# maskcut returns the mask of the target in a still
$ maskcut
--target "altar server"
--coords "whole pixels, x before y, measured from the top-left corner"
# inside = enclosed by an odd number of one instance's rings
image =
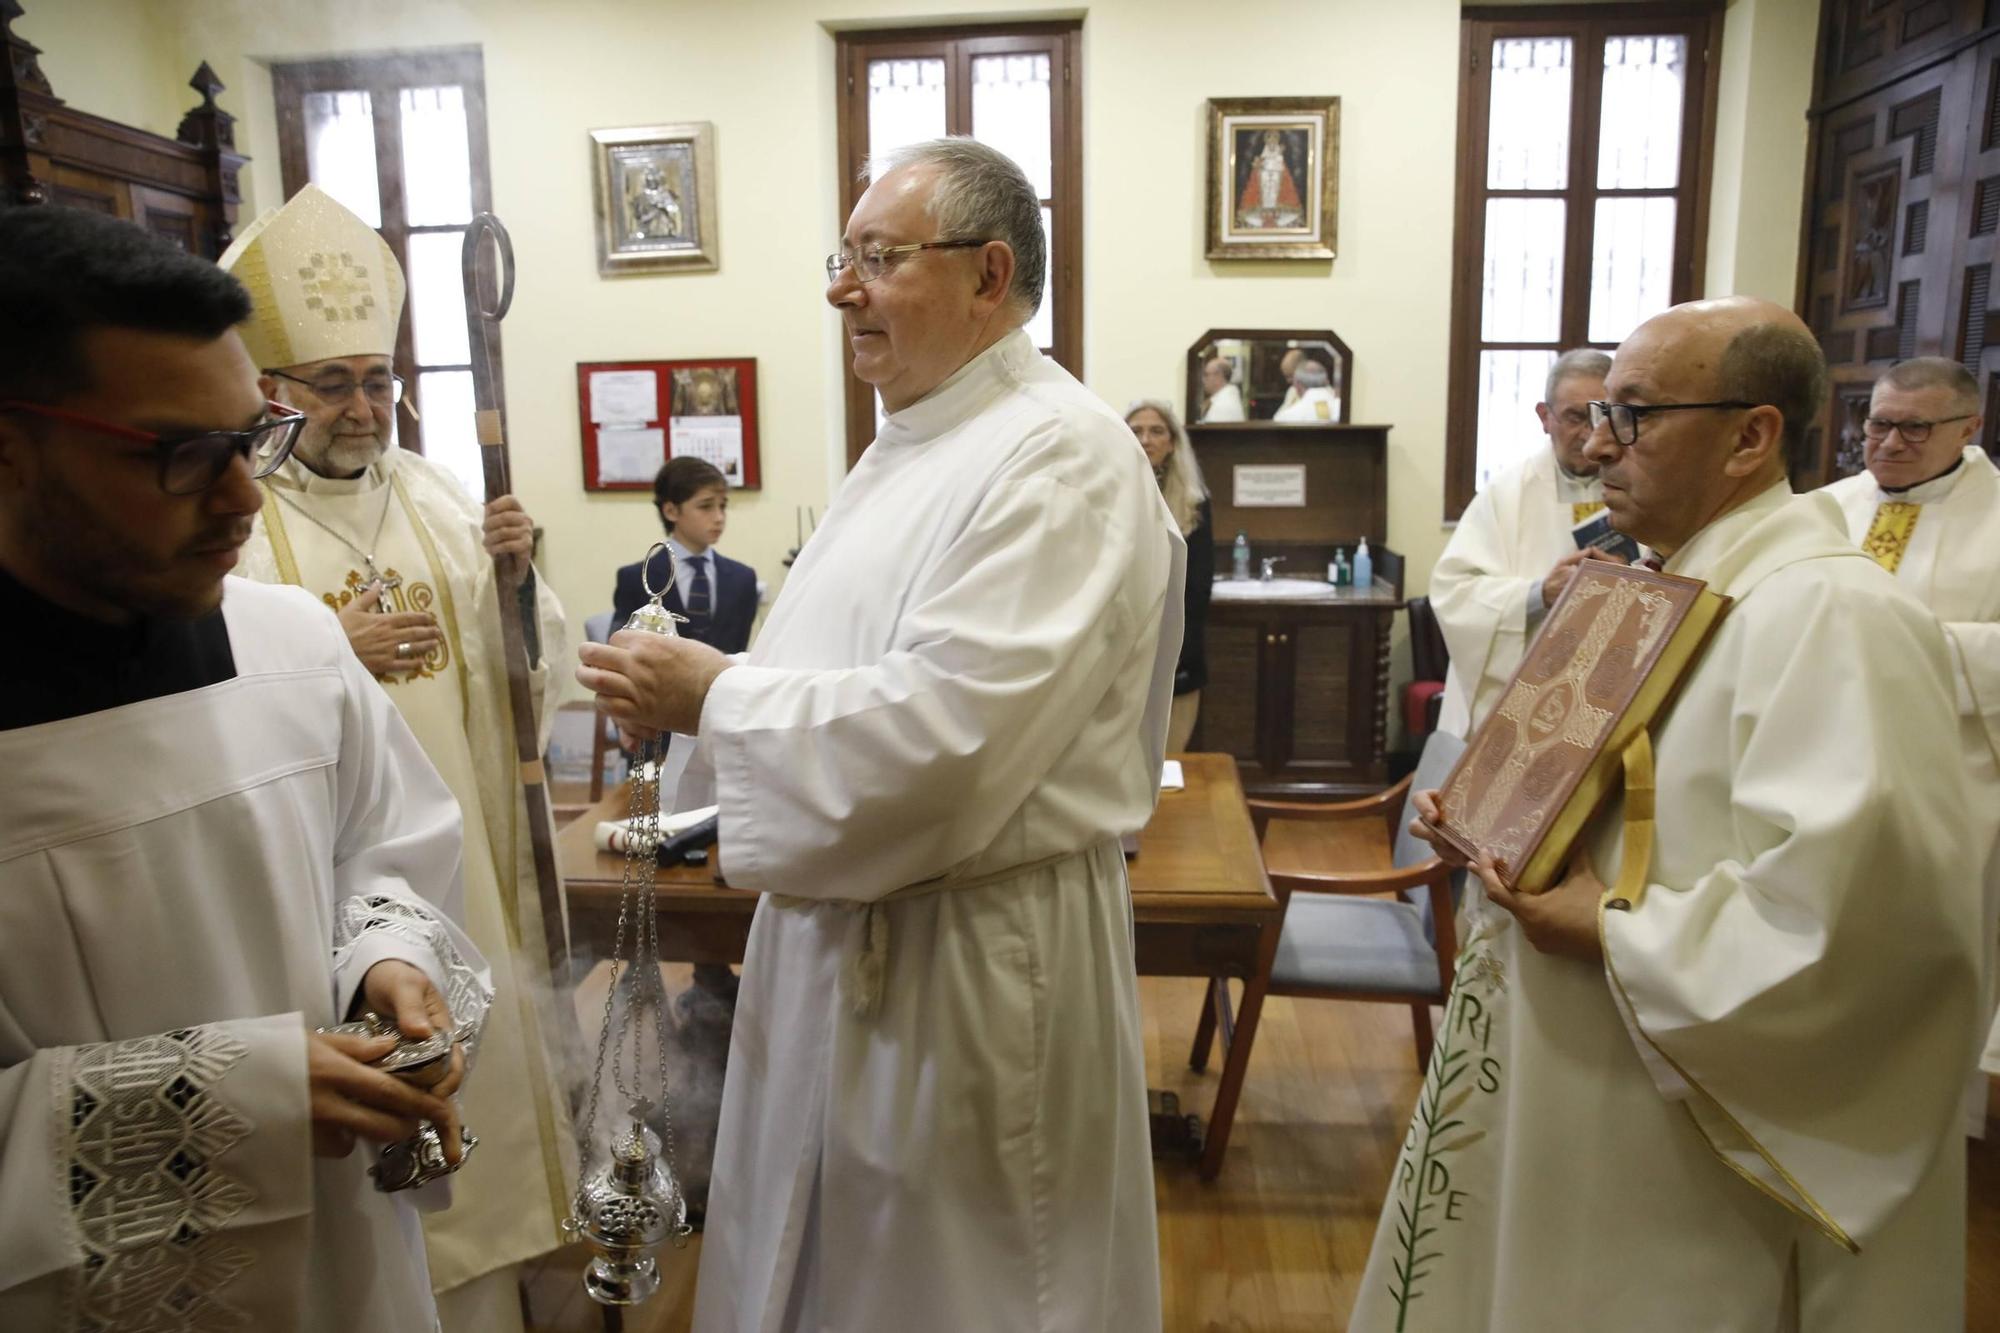
[[[0,719],[0,1323],[9,1330],[430,1329],[435,1315],[412,1195],[378,1193],[366,1171],[379,1146],[436,1122],[456,1158],[459,1121],[449,1102],[492,996],[486,965],[458,928],[460,821],[455,801],[324,608],[304,594],[228,578],[262,497],[252,475],[284,460],[299,421],[266,401],[234,325],[249,312],[243,289],[218,269],[127,223],[63,208],[0,210],[0,610],[10,641]],[[394,1018],[406,1035],[461,1034],[456,1070],[430,1094],[368,1067],[392,1042],[314,1034],[363,1007]],[[470,1158],[460,1184],[504,1162]]]
[[[442,465],[395,445],[392,417],[405,389],[391,365],[405,284],[393,252],[366,223],[315,186],[248,226],[220,262],[250,290],[254,308],[240,332],[262,375],[265,395],[303,411],[308,419],[291,458],[269,477],[241,571],[251,579],[302,586],[335,611],[355,656],[375,677],[453,791],[467,830],[464,866],[467,929],[493,966],[499,994],[487,1031],[480,1078],[466,1108],[492,1160],[507,1166],[465,1178],[452,1211],[425,1219],[445,1331],[491,1333],[521,1326],[517,1265],[562,1244],[560,1225],[575,1178],[567,1105],[543,1037],[547,969],[527,810],[516,775],[515,735],[500,624],[500,598],[517,598],[539,625],[539,658],[529,680],[544,746],[560,693],[564,622],[557,600],[532,572],[533,522],[512,496],[482,506]]]
[[[1969,762],[1989,775],[2000,768],[2000,472],[1979,444],[1983,421],[1978,383],[1957,361],[1928,356],[1897,363],[1875,384],[1863,428],[1865,471],[1826,488],[1842,507],[1850,537],[1939,617],[1953,655],[1958,708],[1980,728]],[[2000,1023],[1995,1023],[1981,1062],[1984,1072],[2000,1075]],[[1985,1099],[1982,1079],[1975,1098],[1978,1117],[1984,1119]]]
[[[1825,399],[1825,364],[1812,334],[1786,309],[1733,297],[1678,307],[1641,325],[1618,350],[1590,446],[1614,525],[1734,602],[1656,732],[1655,831],[1626,839],[1623,820],[1649,813],[1615,799],[1587,829],[1567,877],[1544,896],[1512,895],[1488,863],[1431,1068],[1387,1199],[1351,1328],[1465,1333],[1587,1328],[1823,1333],[1964,1327],[1965,1177],[1956,1111],[1982,1026],[1980,860],[2000,791],[1973,787],[1962,763],[1949,651],[1934,619],[1850,542],[1830,496],[1792,497],[1785,464]],[[1605,891],[1628,864],[1640,872],[1628,896]]]
[[[1600,350],[1578,349],[1563,353],[1551,366],[1536,414],[1550,444],[1497,474],[1471,501],[1431,575],[1428,595],[1450,655],[1439,729],[1466,738],[1494,707],[1542,619],[1581,560],[1602,554],[1578,551],[1571,528],[1605,507],[1596,463],[1585,452],[1591,434],[1588,403],[1601,396],[1610,358]]]
[[[627,633],[585,649],[581,678],[624,723],[694,733],[721,808],[720,866],[732,886],[765,892],[751,933],[732,1044],[694,1327],[702,1333],[823,1329],[1158,1330],[1161,1318],[1131,909],[1118,837],[1145,824],[1156,797],[1180,638],[1185,549],[1139,448],[1117,415],[1036,350],[1021,327],[1039,304],[1045,259],[1037,196],[1018,166],[973,140],[952,138],[899,151],[857,204],[828,272],[858,376],[879,390],[888,417],[800,557],[744,664],[697,643]]]

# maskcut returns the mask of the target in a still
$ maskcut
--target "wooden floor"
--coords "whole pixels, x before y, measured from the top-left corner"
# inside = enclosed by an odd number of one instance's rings
[[[1388,1006],[1274,999],[1267,1002],[1223,1175],[1205,1186],[1187,1163],[1156,1163],[1165,1327],[1169,1333],[1328,1333],[1344,1329],[1395,1155],[1419,1084],[1406,1010]],[[1185,1108],[1204,1110],[1212,1097],[1216,1074],[1192,1075],[1185,1062],[1200,1004],[1200,983],[1148,978],[1141,982],[1150,1086],[1178,1091]],[[1995,1093],[1986,1141],[1971,1144],[1969,1329],[2000,1329],[2000,1093]],[[544,1263],[529,1288],[535,1329],[580,1333],[603,1327],[577,1284],[581,1253],[573,1250]],[[663,1259],[668,1289],[625,1319],[628,1333],[678,1333],[688,1327],[699,1237],[694,1244]]]

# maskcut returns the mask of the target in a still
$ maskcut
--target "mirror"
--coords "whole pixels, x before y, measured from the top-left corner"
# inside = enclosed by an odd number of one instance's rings
[[[1210,330],[1188,350],[1187,421],[1192,425],[1259,423],[1282,425],[1327,425],[1348,423],[1352,357],[1346,345],[1329,330]]]

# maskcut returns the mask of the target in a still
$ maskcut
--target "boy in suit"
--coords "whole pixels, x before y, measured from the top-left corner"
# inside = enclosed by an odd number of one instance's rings
[[[655,503],[665,528],[674,568],[673,583],[662,600],[670,611],[688,617],[679,632],[728,654],[746,652],[758,605],[755,570],[712,549],[725,531],[729,489],[722,473],[709,462],[693,457],[670,458],[655,477]],[[613,629],[622,628],[633,612],[646,602],[639,561],[619,568],[615,587]],[[667,553],[654,553],[647,580],[656,588],[666,579]]]

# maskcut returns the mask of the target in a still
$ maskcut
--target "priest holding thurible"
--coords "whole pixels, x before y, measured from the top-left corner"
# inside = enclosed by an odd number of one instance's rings
[[[481,506],[443,466],[396,445],[392,421],[405,388],[391,367],[405,284],[394,254],[365,221],[310,184],[283,207],[257,219],[220,260],[249,290],[254,310],[240,330],[268,396],[307,417],[291,460],[264,480],[264,501],[238,572],[260,581],[304,586],[336,613],[353,653],[379,683],[450,787],[464,815],[465,925],[493,968],[497,992],[466,1117],[483,1140],[484,1167],[460,1175],[452,1210],[425,1218],[430,1267],[445,1331],[519,1328],[518,1264],[557,1247],[574,1170],[570,1123],[536,1001],[547,985],[527,811],[515,776],[514,731],[500,627],[500,599],[521,599],[530,644],[540,648],[530,679],[544,745],[560,690],[564,624],[560,607],[532,570],[533,522],[511,495]]]

